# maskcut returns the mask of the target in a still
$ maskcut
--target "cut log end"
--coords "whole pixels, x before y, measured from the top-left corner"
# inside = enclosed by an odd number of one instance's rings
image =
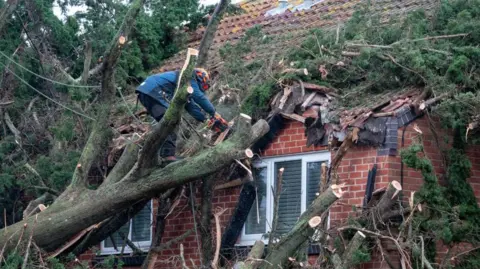
[[[305,67],[303,71],[304,75],[308,75],[309,74],[307,69]]]
[[[198,56],[199,52],[197,49],[189,48],[188,47],[187,54],[189,55]]]
[[[253,158],[254,154],[252,150],[250,149],[246,149],[245,151],[245,155],[249,158]]]
[[[332,184],[331,188],[333,193],[337,198],[341,198],[343,196],[344,192],[341,188],[345,186],[345,184],[335,185],[337,184]]]
[[[392,186],[397,190],[400,191],[402,190],[402,186],[401,185],[398,181],[395,180],[391,182]]]
[[[425,110],[426,106],[426,104],[427,103],[423,102],[419,105],[419,108],[421,111]]]
[[[320,216],[316,216],[312,218],[311,218],[308,223],[311,228],[314,228],[318,226],[321,222],[321,218]]]
[[[252,118],[248,115],[241,113],[240,116],[241,117],[245,119],[246,120],[251,120]]]

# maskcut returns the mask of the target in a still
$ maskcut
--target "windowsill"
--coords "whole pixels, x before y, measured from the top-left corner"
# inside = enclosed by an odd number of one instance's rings
[[[121,254],[121,251],[119,249],[118,251],[113,248],[106,248],[101,250],[99,255],[105,256],[106,255],[117,255]],[[150,249],[150,242],[148,245],[144,244],[142,244],[139,246],[137,246],[138,248],[139,249],[146,252]],[[130,248],[130,247],[126,246],[123,252],[123,254],[131,254],[135,252]],[[136,243],[134,242],[133,242],[134,244]]]

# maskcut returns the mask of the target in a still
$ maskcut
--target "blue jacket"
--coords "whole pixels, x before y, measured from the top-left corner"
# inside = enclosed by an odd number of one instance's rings
[[[175,71],[170,71],[149,76],[136,90],[136,92],[140,92],[150,96],[156,100],[162,105],[168,108],[176,89],[176,83],[179,72]],[[194,91],[191,95],[185,106],[187,112],[197,120],[202,122],[206,120],[205,116],[200,109],[201,108],[213,117],[215,114],[215,109],[204,93],[199,87],[195,79],[193,77],[190,84]]]

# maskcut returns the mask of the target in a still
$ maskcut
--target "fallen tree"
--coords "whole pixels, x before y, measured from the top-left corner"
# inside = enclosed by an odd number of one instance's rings
[[[182,110],[190,91],[187,82],[195,64],[197,52],[193,50],[189,52],[185,66],[182,70],[180,84],[170,106],[161,122],[149,133],[144,142],[142,151],[135,149],[126,151],[119,160],[119,164],[98,188],[93,190],[87,188],[87,177],[93,161],[103,154],[102,150],[111,140],[111,133],[108,129],[109,117],[105,117],[113,106],[115,98],[114,70],[126,39],[132,28],[137,14],[143,6],[144,0],[138,0],[132,3],[122,25],[105,55],[102,71],[102,89],[96,113],[94,127],[78,163],[70,186],[45,210],[13,225],[7,227],[1,231],[0,242],[7,252],[15,247],[21,236],[21,231],[31,234],[34,226],[33,240],[38,246],[48,251],[53,251],[62,246],[77,234],[90,227],[105,221],[130,205],[170,189],[209,175],[231,163],[232,160],[246,158],[245,151],[257,139],[268,131],[268,126],[265,121],[259,121],[251,127],[250,118],[243,114],[237,122],[239,129],[231,138],[215,147],[202,151],[195,156],[169,165],[162,169],[156,165],[156,153],[168,134],[173,131],[179,122]]]

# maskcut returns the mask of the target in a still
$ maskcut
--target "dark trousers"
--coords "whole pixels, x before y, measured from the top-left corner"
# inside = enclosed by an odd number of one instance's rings
[[[158,122],[162,119],[167,109],[167,108],[162,105],[153,98],[149,96],[142,93],[138,93],[138,98],[140,102],[147,110],[150,115]],[[177,133],[173,132],[168,135],[166,140],[160,149],[160,156],[163,157],[175,156],[176,146],[176,134]]]

